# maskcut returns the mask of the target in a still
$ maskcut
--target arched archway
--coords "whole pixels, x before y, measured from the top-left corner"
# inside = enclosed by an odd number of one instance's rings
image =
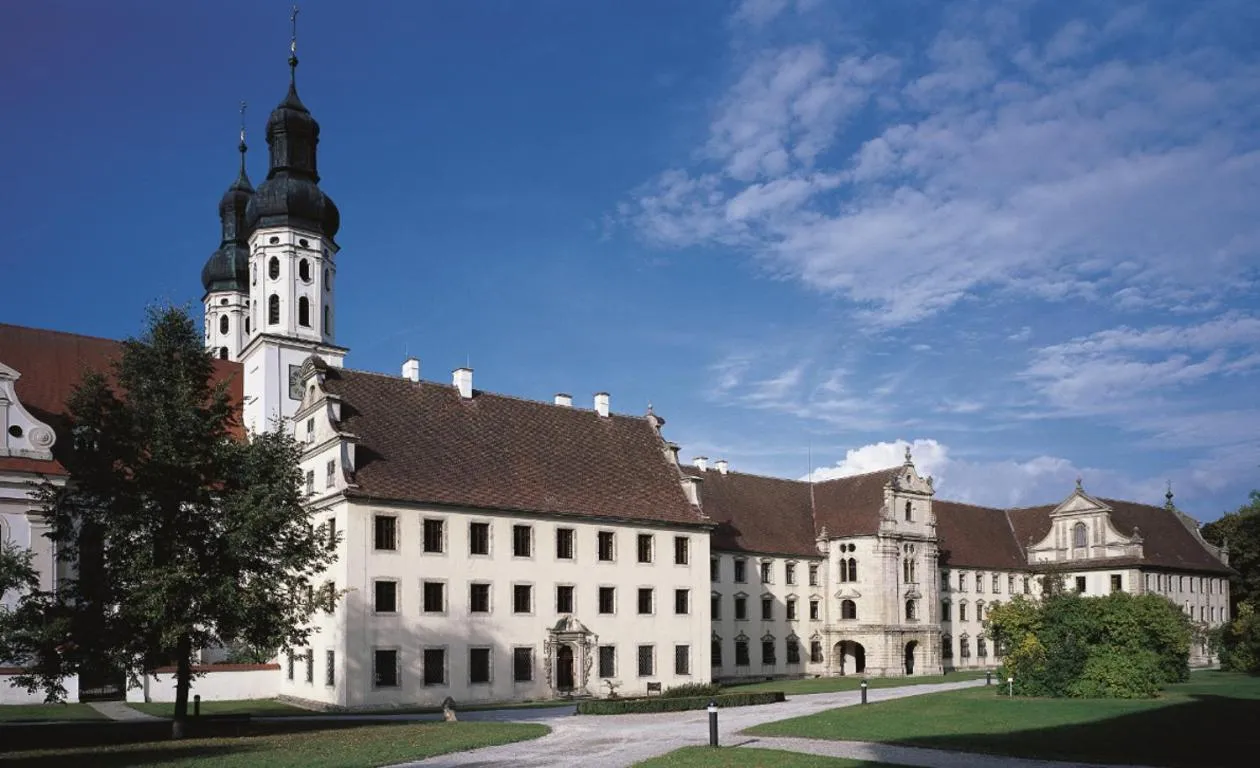
[[[914,674],[915,662],[915,652],[918,646],[918,641],[911,641],[906,644],[904,651],[904,664],[905,674],[909,676]]]
[[[833,649],[833,662],[834,670],[838,675],[855,674],[862,674],[865,670],[865,650],[862,644],[849,640],[837,642]]]

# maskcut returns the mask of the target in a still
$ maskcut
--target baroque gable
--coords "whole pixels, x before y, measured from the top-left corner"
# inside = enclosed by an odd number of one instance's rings
[[[1049,513],[1050,529],[1040,541],[1029,543],[1027,555],[1030,563],[1064,562],[1116,558],[1141,558],[1143,554],[1141,531],[1135,528],[1131,535],[1122,534],[1112,521],[1113,508],[1101,500],[1085,492],[1078,479],[1076,490]]]
[[[23,406],[16,394],[16,383],[21,376],[18,371],[0,362],[0,431],[0,456],[25,458],[48,461],[53,461],[52,447],[56,440],[56,434],[50,426],[36,418]]]

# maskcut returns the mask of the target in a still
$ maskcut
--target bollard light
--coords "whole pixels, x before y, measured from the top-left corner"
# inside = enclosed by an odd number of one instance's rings
[[[1013,698],[1013,676],[1008,678],[1008,696]]]
[[[987,686],[991,685],[992,679],[992,671],[986,671],[985,684]]]
[[[200,710],[201,696],[197,693],[194,697],[194,717],[200,717]]]
[[[865,679],[863,679],[860,684],[861,698],[861,704],[867,704],[868,688],[868,681]]]
[[[714,699],[710,699],[707,709],[709,720],[709,745],[712,747],[719,747],[718,732],[718,708]]]

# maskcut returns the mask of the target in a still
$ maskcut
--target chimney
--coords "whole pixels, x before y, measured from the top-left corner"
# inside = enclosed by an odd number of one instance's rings
[[[677,443],[667,442],[666,447],[667,455],[675,465],[680,465],[679,455],[680,447]]]
[[[410,357],[402,364],[402,376],[412,382],[418,382],[420,377],[420,367],[418,359],[414,357]]]
[[[565,393],[557,393],[554,398],[554,404],[558,406],[568,407],[572,407],[572,395]]]
[[[599,416],[604,417],[608,417],[609,413],[610,395],[605,392],[599,392],[594,395],[594,407]]]
[[[707,464],[708,458],[704,456],[698,456],[693,459],[693,464],[702,472],[707,471]]]
[[[473,369],[465,367],[463,368],[458,368],[453,371],[453,384],[459,391],[460,397],[464,399],[472,398],[473,388],[472,378],[473,374]]]
[[[728,471],[728,461],[724,459],[719,459],[716,463],[716,467],[721,475],[726,475]]]

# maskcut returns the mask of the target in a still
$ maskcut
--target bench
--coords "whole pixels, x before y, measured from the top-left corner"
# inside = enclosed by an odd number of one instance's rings
[[[661,682],[648,682],[646,685],[646,689],[648,696],[654,692],[660,695],[663,691]]]

